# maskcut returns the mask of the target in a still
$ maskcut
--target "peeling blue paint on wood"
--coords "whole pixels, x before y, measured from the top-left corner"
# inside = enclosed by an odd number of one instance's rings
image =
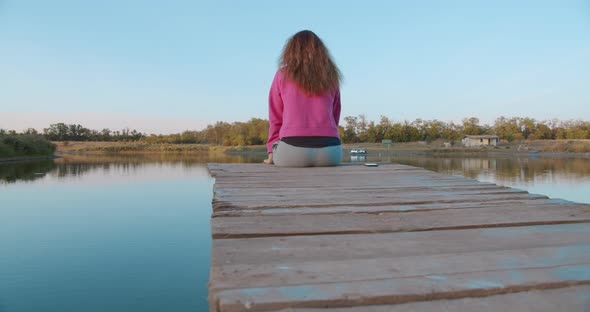
[[[248,296],[258,296],[265,295],[268,291],[267,289],[263,288],[247,288],[243,289],[241,289],[237,290],[243,295]]]
[[[447,280],[447,277],[442,275],[427,275],[426,278],[437,281],[443,281]]]
[[[303,286],[291,286],[289,287],[282,287],[277,289],[282,295],[288,298],[293,299],[301,299],[299,300],[306,299],[315,298],[321,296],[321,292],[319,292],[317,287]]]
[[[575,266],[570,266],[557,268],[553,269],[554,273],[561,278],[570,280],[579,281],[590,280],[590,265],[579,265]]]
[[[500,238],[509,239],[513,238],[519,235],[524,235],[528,234],[530,235],[547,233],[562,232],[566,231],[571,233],[573,232],[586,233],[590,233],[590,225],[583,223],[576,223],[578,224],[556,225],[542,225],[519,227],[515,227],[511,228],[511,231],[507,231],[503,228],[489,228],[481,229],[481,235],[492,237]]]
[[[489,280],[473,280],[468,282],[466,286],[472,289],[482,289],[497,288],[501,288],[505,287],[505,285],[501,283]]]

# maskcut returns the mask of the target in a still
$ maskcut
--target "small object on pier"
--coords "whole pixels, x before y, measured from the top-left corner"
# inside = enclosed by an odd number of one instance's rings
[[[353,155],[365,155],[367,154],[366,150],[359,148],[353,148],[352,150],[351,148],[350,154]]]

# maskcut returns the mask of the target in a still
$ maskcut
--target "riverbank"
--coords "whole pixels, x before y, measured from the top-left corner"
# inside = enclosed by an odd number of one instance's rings
[[[53,158],[56,150],[56,145],[48,141],[43,137],[39,135],[25,135],[23,134],[9,135],[4,134],[0,136],[0,162],[12,162],[49,159]]]
[[[514,143],[503,143],[496,147],[467,148],[455,146],[446,147],[444,142],[426,142],[394,143],[389,149],[381,143],[368,143],[344,144],[343,147],[346,153],[353,148],[362,148],[371,153],[388,153],[392,155],[417,155],[440,156],[480,156],[511,155],[524,156],[529,155],[559,157],[590,157],[590,140],[558,140],[556,141],[533,141]],[[227,146],[218,146],[199,144],[151,144],[140,142],[54,142],[57,147],[57,153],[71,154],[76,153],[162,153],[185,153],[218,152],[232,155],[253,154],[266,154],[266,145],[244,146],[239,147]]]

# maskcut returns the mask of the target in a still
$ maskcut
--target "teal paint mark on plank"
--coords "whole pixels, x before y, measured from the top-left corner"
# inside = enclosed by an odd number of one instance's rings
[[[525,278],[524,274],[520,271],[515,270],[511,270],[510,272],[509,270],[509,275],[511,282],[515,283],[519,283],[523,281]]]
[[[396,207],[392,210],[399,211],[412,211],[417,209],[413,206],[399,206],[397,207]]]
[[[504,270],[513,270],[521,268],[536,267],[550,267],[560,265],[575,263],[580,263],[582,258],[590,261],[590,244],[576,244],[567,246],[546,248],[543,249],[548,250],[534,257],[527,256],[526,254],[522,254],[501,260],[497,265]]]
[[[577,265],[579,266],[574,266],[562,267],[553,269],[553,273],[562,278],[567,280],[582,281],[590,281],[590,265]]]
[[[575,245],[567,246],[556,248],[553,254],[543,258],[539,259],[535,259],[534,263],[549,266],[553,266],[565,261],[570,261],[573,259],[590,259],[590,244],[577,244]]]
[[[384,287],[395,287],[399,285],[398,283],[392,280],[384,280],[383,282],[382,280],[383,286]]]
[[[268,292],[268,290],[263,288],[245,288],[247,289],[243,289],[237,290],[242,294],[248,296],[259,296],[266,295]]]
[[[306,299],[315,298],[319,296],[317,287],[303,286],[297,286],[281,287],[277,289],[282,296],[292,299],[300,299],[298,300]]]
[[[555,260],[562,260],[567,259],[570,254],[576,250],[571,247],[564,247],[557,249],[555,254],[551,257]],[[586,246],[586,249],[588,249],[588,246]],[[583,247],[582,247],[580,248],[585,248]]]
[[[443,281],[447,280],[447,277],[442,275],[430,275],[426,276],[426,278],[437,281]]]
[[[481,235],[489,237],[498,238],[512,239],[518,235],[543,234],[551,234],[556,232],[583,233],[590,233],[590,228],[587,224],[581,223],[575,224],[568,224],[548,225],[544,225],[520,227],[513,227],[508,230],[504,228],[488,228],[480,230]]]
[[[503,288],[504,284],[498,282],[487,280],[473,280],[468,282],[466,286],[472,289],[478,289],[497,288]]]
[[[518,260],[514,258],[510,258],[508,259],[502,260],[499,264],[500,267],[505,270],[508,270],[517,268],[521,266],[521,261]]]

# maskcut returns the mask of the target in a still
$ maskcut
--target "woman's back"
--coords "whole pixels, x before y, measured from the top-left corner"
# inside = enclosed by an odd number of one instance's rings
[[[282,53],[279,68],[274,77],[269,94],[269,137],[267,143],[269,157],[265,162],[270,164],[274,161],[275,165],[300,167],[309,166],[332,166],[340,163],[342,153],[338,130],[341,108],[339,87],[340,79],[340,72],[332,60],[327,49],[319,38],[312,31],[301,31],[289,39]]]
[[[279,134],[279,138],[298,136],[329,136],[338,137],[338,126],[340,115],[341,106],[340,101],[340,95],[338,89],[329,90],[321,95],[309,95],[298,86],[295,82],[288,78],[282,70],[278,70],[276,74],[271,89],[269,99],[269,108],[270,119],[281,122]]]

